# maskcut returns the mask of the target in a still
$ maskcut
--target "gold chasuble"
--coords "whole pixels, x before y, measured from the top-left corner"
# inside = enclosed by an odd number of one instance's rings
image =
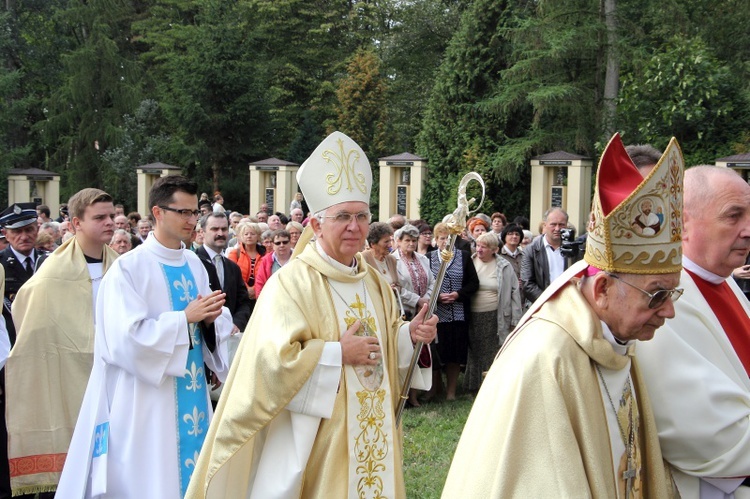
[[[402,377],[398,370],[397,333],[402,323],[389,286],[358,255],[355,275],[336,269],[318,253],[314,243],[309,243],[302,252],[268,281],[246,330],[233,363],[187,493],[187,498],[288,498],[405,497],[401,464],[402,436],[392,421]],[[315,373],[327,342],[338,342],[342,332],[358,318],[364,323],[360,332],[379,336],[384,363],[374,367],[344,366],[330,417],[311,417],[290,411],[286,408]],[[277,464],[269,470],[275,478],[268,478],[263,462],[270,454]],[[306,440],[310,443],[303,452],[294,453]]]
[[[633,346],[629,347],[627,355],[618,355],[603,334],[601,323],[578,289],[576,279],[572,279],[527,318],[507,340],[492,366],[473,406],[456,451],[443,493],[443,498],[470,497],[474,498],[587,497],[607,499],[637,497],[660,499],[673,497],[671,478],[662,458],[651,407],[638,369]],[[633,430],[630,463],[613,449],[608,416],[614,406],[627,405],[625,389],[626,380],[610,391],[613,402],[601,391],[598,365],[609,381],[607,370],[629,374],[638,404],[627,408],[620,424],[628,442]],[[635,473],[623,474],[631,468]]]

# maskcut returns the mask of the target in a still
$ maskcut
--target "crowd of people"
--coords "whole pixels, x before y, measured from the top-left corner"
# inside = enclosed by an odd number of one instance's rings
[[[645,146],[625,147],[615,135],[600,161],[590,222],[584,237],[564,245],[569,216],[561,207],[549,207],[535,238],[523,216],[510,222],[503,213],[475,214],[462,225],[448,220],[434,224],[394,214],[387,222],[372,222],[369,207],[372,172],[363,151],[339,131],[324,140],[298,171],[299,192],[285,214],[263,205],[254,215],[228,210],[221,193],[199,195],[194,181],[180,176],[159,178],[149,193],[149,214],[129,213],[100,189],[83,189],[62,206],[55,221],[46,205],[14,204],[1,213],[0,279],[5,297],[0,332],[0,366],[4,365],[0,453],[0,497],[326,497],[403,497],[402,436],[395,413],[403,397],[408,407],[456,399],[463,371],[463,391],[476,398],[445,484],[444,497],[653,497],[740,498],[750,484],[750,305],[733,279],[750,279],[750,186],[731,170],[700,166],[683,173],[682,155],[674,139],[664,153]],[[416,344],[425,343],[407,393],[400,392]],[[352,168],[352,174],[333,185],[329,172],[335,167]],[[352,165],[331,165],[330,150],[356,159]]]

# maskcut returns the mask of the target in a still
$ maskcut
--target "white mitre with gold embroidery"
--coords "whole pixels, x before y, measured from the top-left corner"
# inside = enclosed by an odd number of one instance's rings
[[[680,148],[675,138],[671,140],[659,161],[647,177],[643,178],[627,153],[619,135],[615,134],[603,152],[598,168],[592,213],[593,229],[589,232],[584,259],[591,266],[611,273],[656,274],[680,272],[682,252],[681,247],[684,160]]]
[[[302,165],[297,173],[297,180],[311,212],[315,213],[342,202],[360,201],[369,205],[372,177],[371,165],[363,150],[356,142],[337,130],[324,139],[310,156]]]

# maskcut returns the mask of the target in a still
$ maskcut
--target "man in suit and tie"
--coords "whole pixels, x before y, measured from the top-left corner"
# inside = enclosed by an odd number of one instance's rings
[[[213,212],[206,215],[200,220],[200,225],[204,238],[203,245],[194,250],[208,272],[210,286],[213,291],[220,289],[226,293],[226,306],[232,315],[234,326],[233,334],[244,331],[250,316],[251,305],[249,296],[242,278],[240,267],[223,255],[227,245],[229,229],[226,213]]]
[[[4,210],[0,215],[0,224],[5,230],[5,235],[9,245],[4,250],[0,251],[0,262],[5,272],[5,286],[2,312],[11,346],[15,343],[16,333],[11,314],[11,305],[19,289],[36,271],[46,253],[35,250],[35,245],[38,231],[36,203],[15,203]],[[7,450],[7,433],[5,421],[5,397],[3,393],[0,397],[0,498],[11,497],[10,478]],[[4,372],[3,371],[2,388],[4,393]]]
[[[225,305],[230,311],[234,325],[228,344],[231,362],[239,342],[237,334],[243,332],[249,320],[251,313],[251,302],[241,274],[241,269],[236,263],[223,256],[229,237],[229,226],[227,217],[224,212],[209,212],[200,219],[197,226],[203,237],[203,245],[196,247],[195,252],[206,269],[209,277],[209,284],[212,291],[222,290],[226,294]],[[211,393],[211,398],[214,403],[219,399],[221,383],[213,373],[207,376],[213,386]]]

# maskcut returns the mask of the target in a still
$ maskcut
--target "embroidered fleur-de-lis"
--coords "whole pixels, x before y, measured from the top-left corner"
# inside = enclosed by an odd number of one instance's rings
[[[94,442],[93,457],[97,457],[107,453],[108,449],[107,441],[108,439],[108,423],[104,423],[97,426],[95,430]]]
[[[201,341],[201,336],[197,327],[197,324],[193,323],[189,325],[189,332],[193,346],[195,346],[200,345]]]
[[[196,451],[194,454],[193,458],[190,458],[186,459],[184,464],[186,468],[190,468],[191,467],[195,468],[199,457],[199,453]]]
[[[184,273],[181,276],[181,281],[176,280],[173,282],[174,288],[178,290],[182,289],[182,295],[179,300],[187,303],[191,302],[194,298],[190,291],[194,286],[192,281],[188,280]]]
[[[351,192],[355,187],[363,193],[366,193],[366,183],[363,173],[356,171],[355,167],[360,159],[360,153],[355,149],[345,152],[343,139],[338,140],[339,151],[327,150],[322,153],[322,156],[325,161],[332,164],[336,169],[334,173],[330,173],[326,175],[326,181],[328,185],[327,192],[331,195],[335,195],[344,187]]]
[[[198,410],[198,408],[194,407],[192,414],[185,414],[183,417],[183,421],[186,423],[190,423],[193,425],[191,430],[188,431],[188,435],[196,436],[200,435],[203,431],[200,425],[201,421],[205,418],[205,413]]]
[[[190,368],[185,370],[185,376],[189,378],[189,382],[185,389],[192,391],[196,391],[202,388],[201,380],[204,376],[204,372],[203,367],[197,367],[195,362],[192,362]]]

